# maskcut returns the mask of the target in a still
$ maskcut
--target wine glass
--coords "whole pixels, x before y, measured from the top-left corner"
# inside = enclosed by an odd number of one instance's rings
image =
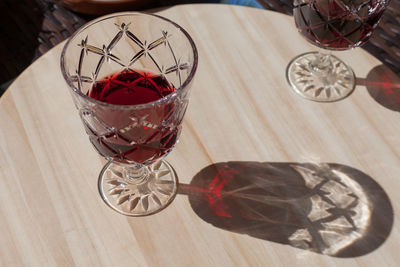
[[[370,37],[373,31],[377,26],[385,8],[387,7],[389,0],[294,0],[294,7],[293,12],[296,26],[301,34],[310,42],[320,48],[331,50],[345,50],[357,47],[366,42]],[[307,99],[322,102],[333,102],[344,98],[350,94],[355,88],[355,75],[350,67],[337,57],[329,54],[325,54],[320,51],[318,52],[309,52],[298,56],[289,63],[286,74],[288,82],[291,86],[298,94]]]
[[[61,69],[90,141],[99,154],[109,160],[99,175],[98,187],[103,200],[112,208],[120,213],[130,216],[140,216],[152,214],[166,207],[173,199],[177,190],[177,177],[172,167],[163,158],[175,147],[181,132],[182,122],[188,103],[191,84],[197,68],[198,56],[194,42],[188,33],[174,22],[160,16],[135,12],[126,12],[108,15],[90,22],[77,31],[65,44],[61,57]]]

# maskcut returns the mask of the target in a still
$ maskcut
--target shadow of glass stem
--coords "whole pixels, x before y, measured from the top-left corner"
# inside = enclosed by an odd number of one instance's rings
[[[191,206],[199,217],[219,228],[299,248],[337,257],[354,257],[364,255],[378,248],[387,239],[393,224],[393,211],[389,198],[381,187],[369,176],[353,168],[338,164],[231,162],[224,162],[211,165],[203,169],[194,177],[189,185],[180,184],[178,193],[188,195]]]

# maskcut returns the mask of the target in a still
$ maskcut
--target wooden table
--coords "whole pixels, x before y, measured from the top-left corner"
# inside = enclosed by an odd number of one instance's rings
[[[180,187],[177,197],[168,208],[152,216],[137,218],[126,217],[115,212],[104,204],[97,190],[97,179],[104,162],[91,146],[60,72],[59,61],[62,44],[47,53],[28,68],[11,86],[0,100],[0,266],[329,266],[397,266],[400,261],[400,193],[400,127],[399,80],[375,59],[361,49],[338,53],[339,57],[351,64],[358,78],[358,85],[352,95],[342,101],[326,104],[311,102],[300,97],[289,88],[285,78],[285,66],[295,55],[315,49],[296,32],[292,18],[281,14],[250,8],[220,5],[187,5],[169,8],[158,12],[182,25],[193,37],[198,47],[200,61],[180,142],[167,159],[174,167],[179,177]]]

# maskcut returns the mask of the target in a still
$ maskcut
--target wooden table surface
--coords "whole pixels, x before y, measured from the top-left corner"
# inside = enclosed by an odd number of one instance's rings
[[[170,206],[155,215],[138,218],[126,217],[115,212],[104,204],[97,191],[97,179],[104,162],[91,146],[60,72],[59,63],[62,44],[47,53],[20,75],[0,100],[0,266],[336,266],[398,266],[400,259],[400,176],[400,94],[400,80],[362,49],[336,53],[354,68],[358,84],[353,94],[339,102],[325,104],[304,100],[289,88],[285,78],[285,67],[294,56],[315,49],[297,33],[292,17],[268,11],[227,5],[185,5],[172,7],[158,12],[182,25],[193,36],[199,51],[199,67],[195,80],[180,142],[167,159],[174,167],[180,182],[178,195]]]

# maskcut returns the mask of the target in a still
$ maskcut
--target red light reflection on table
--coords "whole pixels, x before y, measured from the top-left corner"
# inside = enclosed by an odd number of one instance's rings
[[[228,181],[234,178],[235,170],[226,167],[223,169],[219,170],[208,186],[207,194],[206,194],[208,202],[210,208],[217,216],[221,217],[225,217],[232,218],[232,215],[228,211],[228,207],[223,201],[223,196],[221,192]]]

